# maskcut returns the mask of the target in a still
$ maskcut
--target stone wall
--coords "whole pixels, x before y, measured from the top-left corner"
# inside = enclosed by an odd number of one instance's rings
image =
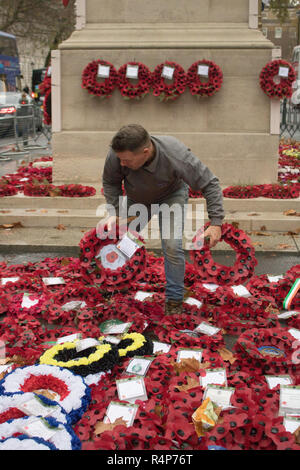
[[[61,112],[59,118],[60,125],[53,130],[54,181],[100,182],[105,158],[112,135],[125,123],[139,122],[154,134],[168,134],[177,137],[187,144],[201,160],[205,162],[219,178],[222,184],[264,183],[277,181],[277,160],[278,134],[271,135],[272,108],[269,98],[260,90],[258,77],[261,69],[272,57],[273,44],[257,29],[249,28],[249,0],[186,0],[155,0],[151,2],[144,0],[86,0],[86,25],[60,46],[59,57],[59,84],[60,92]],[[221,67],[224,76],[221,90],[212,97],[198,100],[187,91],[174,102],[162,103],[150,94],[140,101],[125,101],[117,89],[109,100],[101,100],[81,88],[81,72],[89,62],[99,58],[107,60],[117,68],[131,60],[142,62],[152,70],[160,63],[169,60],[177,62],[187,70],[192,63],[203,58],[214,61]]]

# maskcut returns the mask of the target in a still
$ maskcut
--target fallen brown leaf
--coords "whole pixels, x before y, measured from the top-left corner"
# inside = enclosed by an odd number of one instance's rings
[[[0,365],[5,365],[9,362],[11,362],[11,358],[9,357],[5,357],[7,358],[1,358],[0,361]]]
[[[59,210],[56,212],[61,213],[67,213],[70,211],[66,210]]]
[[[284,211],[283,214],[287,216],[298,216],[298,217],[300,216],[300,212],[296,212],[296,210],[290,209],[291,210]]]
[[[267,232],[263,231],[256,231],[258,232],[253,232],[253,235],[262,236],[271,236],[271,234]]]
[[[219,349],[218,348],[218,352],[221,356],[224,361],[228,361],[232,364],[236,361],[236,357],[233,355],[231,351],[224,347]]]
[[[263,246],[263,243],[261,242],[252,242],[252,245],[255,246]]]
[[[255,213],[250,213],[246,215],[250,216],[258,216],[261,214],[257,213],[253,212]]]
[[[172,364],[176,373],[178,375],[182,372],[197,372],[201,369],[205,369],[210,367],[210,363],[208,362],[201,363],[194,358],[187,358],[177,362],[173,362]]]
[[[0,212],[4,214],[12,212],[9,210],[1,210]]]
[[[177,387],[179,391],[187,391],[191,389],[192,388],[199,386],[199,380],[194,379],[190,377],[188,377],[187,380],[187,384],[182,385]]]
[[[23,227],[23,226],[21,222],[15,222],[17,223],[8,224],[4,224],[0,225],[0,228],[9,229]]]
[[[63,224],[59,224],[56,228],[58,230],[66,230],[66,228]]]
[[[40,390],[35,390],[32,392],[43,396],[44,396],[49,399],[55,401],[57,396],[55,393],[51,393],[49,390],[43,389],[38,389]]]
[[[96,426],[95,427],[94,433],[97,435],[101,434],[106,431],[110,431],[114,429],[113,428],[119,425],[122,425],[127,426],[127,424],[120,416],[114,423],[110,423],[98,422]]]
[[[25,212],[36,212],[36,209],[25,209]]]
[[[278,247],[275,248],[282,249],[291,248],[291,245],[282,243],[276,246]]]
[[[295,438],[295,440],[296,444],[300,445],[300,425],[293,434],[294,434]]]
[[[280,314],[280,310],[276,308],[275,308],[270,304],[266,307],[265,312],[267,312],[268,313],[277,315]]]

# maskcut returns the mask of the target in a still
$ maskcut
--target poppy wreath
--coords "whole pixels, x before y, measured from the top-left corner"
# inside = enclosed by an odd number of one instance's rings
[[[146,314],[142,312],[142,306],[136,305],[123,296],[118,297],[117,294],[114,299],[109,303],[102,306],[102,312],[100,312],[98,307],[98,318],[103,322],[108,320],[117,319],[125,323],[129,322],[133,324],[134,331],[138,333],[142,333],[145,328],[145,322],[148,322],[148,318]],[[100,328],[101,330],[101,323]]]
[[[221,240],[226,242],[235,250],[237,255],[234,265],[231,267],[225,266],[214,262],[210,250],[209,245],[203,242],[203,236],[204,230],[209,226],[209,222],[203,228],[198,231],[193,239],[194,249],[190,251],[190,257],[194,264],[195,268],[203,281],[212,282],[221,285],[226,285],[241,284],[252,276],[257,262],[255,255],[255,251],[250,238],[246,233],[230,224],[224,223],[221,228],[222,229]]]
[[[221,88],[223,80],[223,75],[222,71],[218,65],[211,61],[203,59],[196,62],[191,65],[187,72],[187,86],[189,87],[191,94],[200,97],[208,97],[214,95]],[[198,66],[204,65],[209,67],[208,78],[207,82],[201,80],[200,76],[198,73]]]
[[[56,186],[50,183],[46,184],[40,184],[37,182],[32,182],[24,185],[23,189],[24,195],[28,196],[59,197],[88,197],[96,195],[96,189],[91,186],[86,186],[78,184],[75,184]]]
[[[76,347],[77,341],[72,342],[66,342],[62,344],[58,344],[47,350],[40,358],[40,364],[46,364],[65,368],[83,377],[92,374],[96,374],[100,372],[110,371],[119,360],[119,356],[115,348],[110,344],[105,342],[95,346],[89,347],[81,351],[77,351]]]
[[[238,336],[245,332],[250,328],[277,328],[281,326],[276,316],[272,316],[272,318],[265,318],[264,316],[258,315],[251,319],[250,315],[242,312],[242,310],[233,308],[223,307],[218,307],[218,318],[217,322],[218,326],[224,328],[227,334]]]
[[[299,450],[299,446],[295,444],[295,436],[287,431],[283,425],[283,417],[275,418],[272,416],[261,413],[254,414],[253,416],[249,416],[246,412],[239,408],[234,408],[221,411],[222,423],[218,424],[210,431],[206,432],[202,439],[200,448],[207,449],[211,445],[219,445],[228,450]]]
[[[273,298],[278,308],[283,308],[283,303],[285,298],[289,292],[291,288],[297,277],[300,273],[300,267],[296,265],[291,270],[287,271],[283,278],[278,280],[277,282],[270,282],[268,276],[266,275],[253,276],[248,282],[247,285],[248,290],[254,295],[269,296]],[[290,307],[296,309],[300,308],[300,293],[298,292],[291,300]]]
[[[142,278],[145,265],[146,255],[146,251],[143,245],[137,249],[133,256],[126,261],[124,265],[116,269],[105,268],[96,257],[100,250],[107,245],[115,245],[119,242],[120,226],[113,226],[110,232],[104,230],[108,227],[106,226],[91,230],[84,235],[79,244],[80,250],[80,255],[79,257],[81,265],[83,279],[89,283],[98,285],[102,289],[109,292],[113,292],[128,288],[129,283],[134,280],[138,280]],[[106,255],[106,260],[113,263],[118,256],[113,247]],[[134,234],[139,241],[143,242],[143,240],[138,234]]]
[[[51,443],[59,450],[81,450],[81,444],[80,440],[70,425],[61,423],[51,416],[52,417],[39,417],[40,421],[45,424],[45,426],[55,429],[55,433],[46,441]],[[14,419],[4,423],[0,424],[0,434],[2,438],[12,437],[16,433],[20,432],[20,429],[25,428],[24,433],[26,433],[26,426],[30,426],[30,424],[37,421],[37,416],[26,416],[26,417]],[[42,431],[35,430],[35,437],[43,437]]]
[[[299,369],[299,364],[293,360],[294,354],[293,344],[296,340],[286,329],[280,328],[263,329],[253,328],[244,333],[238,338],[234,348],[240,362],[249,366],[254,366],[259,374],[259,370],[263,373],[277,374],[280,373],[288,373],[295,374]]]
[[[118,84],[118,73],[114,66],[110,62],[100,59],[91,62],[86,66],[82,73],[82,88],[87,90],[89,94],[91,94],[103,98],[110,98],[112,95],[112,93]],[[97,78],[98,69],[99,65],[102,65],[110,67],[110,71],[109,76],[102,81],[98,81]]]
[[[61,423],[65,424],[69,424],[69,420],[68,416],[59,404],[59,403],[46,397],[46,396],[30,392],[25,393],[21,392],[16,393],[9,393],[0,396],[0,423],[3,423],[9,420],[25,417],[28,413],[22,411],[22,405],[32,400],[36,400],[47,410],[48,408],[49,414],[51,411],[51,416]]]
[[[9,183],[0,181],[0,197],[11,196],[13,196],[17,194],[18,190],[14,185]]]
[[[278,60],[274,60],[266,64],[261,71],[259,77],[260,86],[264,93],[271,98],[281,99],[285,97],[290,98],[292,94],[292,83],[295,81],[296,77],[295,71],[289,62],[280,59]],[[279,76],[278,75],[280,67],[287,67],[289,70],[287,77],[280,77],[280,81],[277,85],[274,81],[274,78]]]
[[[42,438],[36,437],[30,437],[24,434],[16,436],[12,437],[9,437],[0,441],[0,450],[25,450],[23,451],[30,450],[58,450],[53,444],[47,441]]]
[[[59,395],[58,402],[69,417],[71,425],[77,421],[87,409],[90,402],[90,389],[84,381],[82,377],[73,373],[65,368],[55,366],[40,364],[35,365],[20,367],[7,374],[0,382],[0,394],[20,392],[31,392],[44,389],[52,391]]]
[[[224,345],[224,339],[220,330],[215,334],[210,336],[202,333],[189,330],[190,324],[187,320],[185,323],[183,318],[178,319],[178,323],[175,317],[183,317],[183,315],[172,315],[172,320],[165,320],[163,324],[159,322],[152,328],[160,341],[175,345],[178,347],[186,347],[190,348],[195,347],[215,351]],[[179,324],[180,326],[181,330],[179,330]]]
[[[153,96],[159,97],[159,100],[163,102],[172,101],[176,100],[180,95],[184,93],[186,86],[187,79],[186,74],[184,70],[180,65],[175,62],[170,61],[166,61],[156,66],[156,67],[152,73],[152,82]],[[168,84],[162,74],[164,66],[174,68],[173,80]]]
[[[139,100],[145,97],[150,91],[152,83],[152,75],[150,70],[147,66],[140,62],[131,61],[121,66],[118,71],[118,85],[121,95],[126,99],[134,99]],[[132,83],[128,77],[126,77],[127,70],[127,66],[138,66],[138,83]]]

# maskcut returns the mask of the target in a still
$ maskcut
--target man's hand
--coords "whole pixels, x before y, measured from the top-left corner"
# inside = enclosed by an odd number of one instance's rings
[[[222,232],[221,230],[221,226],[209,226],[204,232],[203,237],[206,238],[206,237],[209,238],[209,247],[211,248],[213,247],[220,241]]]

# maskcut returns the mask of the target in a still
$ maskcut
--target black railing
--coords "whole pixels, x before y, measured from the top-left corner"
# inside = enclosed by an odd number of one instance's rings
[[[289,138],[294,139],[300,141],[300,106],[293,106],[286,98],[281,101],[280,111],[281,115],[280,124],[280,129],[281,137]]]

